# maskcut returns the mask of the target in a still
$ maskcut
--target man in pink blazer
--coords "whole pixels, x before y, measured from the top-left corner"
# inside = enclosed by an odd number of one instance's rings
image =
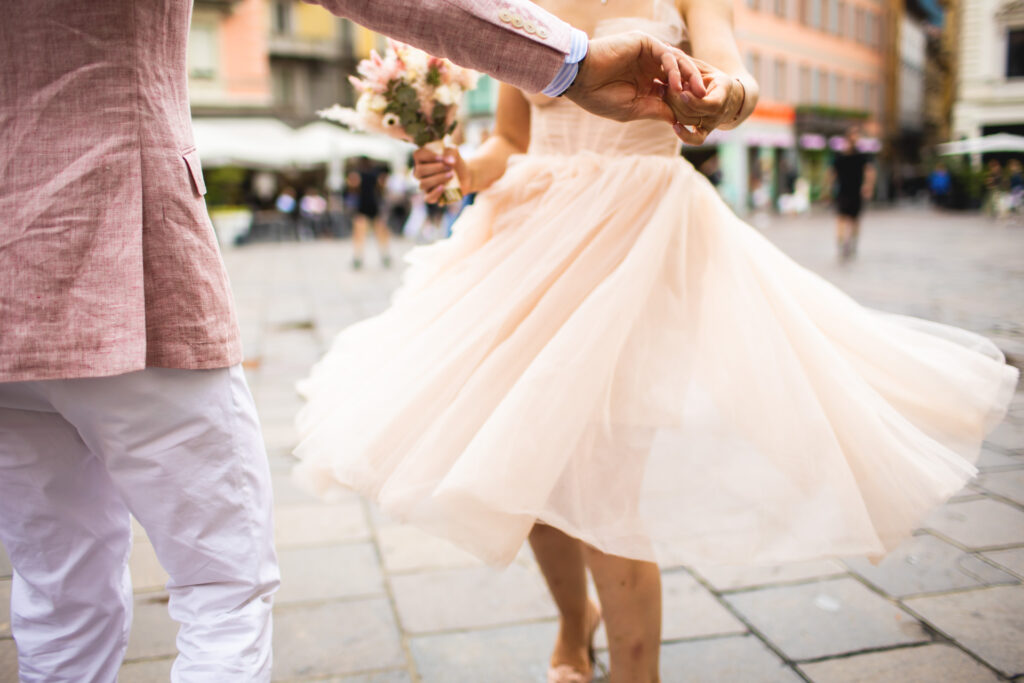
[[[255,409],[240,366],[242,351],[230,289],[203,199],[205,186],[191,131],[185,64],[191,2],[183,0],[10,0],[0,23],[0,329],[0,536],[14,567],[11,619],[22,681],[114,681],[130,630],[132,595],[128,566],[131,513],[143,525],[168,576],[169,612],[181,625],[173,681],[267,681],[270,676],[271,603],[279,578],[272,536],[270,477]],[[671,119],[655,77],[673,83],[695,75],[682,55],[644,36],[594,41],[525,0],[319,0],[329,9],[524,88],[569,96],[597,113],[625,120],[641,116]]]

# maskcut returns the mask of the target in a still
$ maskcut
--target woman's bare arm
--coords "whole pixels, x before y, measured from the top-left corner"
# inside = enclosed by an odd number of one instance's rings
[[[524,153],[529,146],[530,106],[523,92],[511,86],[501,83],[498,98],[495,128],[492,134],[470,158],[463,160],[457,149],[446,149],[442,158],[425,149],[418,150],[413,156],[415,163],[415,174],[428,202],[437,202],[442,193],[444,185],[453,175],[457,176],[463,193],[468,194],[485,190],[503,175],[507,167],[508,158],[513,154]]]

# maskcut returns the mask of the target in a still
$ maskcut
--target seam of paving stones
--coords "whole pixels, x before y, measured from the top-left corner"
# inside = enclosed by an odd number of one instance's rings
[[[364,497],[360,496],[360,501],[370,534],[372,545],[380,566],[383,579],[383,587],[400,639],[401,648],[408,664],[405,670],[409,673],[412,683],[422,683],[411,647],[410,637],[402,623],[392,585],[391,578],[381,550],[376,521],[371,513],[369,502]]]
[[[362,670],[343,674],[317,674],[310,677],[305,677],[281,679],[273,679],[273,683],[312,683],[316,681],[333,680],[354,680],[358,678],[378,674],[382,674],[402,672],[408,673],[407,669],[391,667]]]
[[[916,619],[929,631],[935,636],[934,642],[946,644],[950,645],[963,652],[972,659],[994,674],[1000,680],[1006,681],[1011,679],[1007,675],[997,669],[991,664],[961,644],[953,637],[941,629],[937,626],[930,623],[910,606],[901,604],[902,608],[909,613]],[[992,586],[979,586],[971,590],[982,590],[990,588]],[[968,591],[957,591],[960,592],[970,592]]]
[[[1002,680],[1006,680],[1007,676],[998,670],[992,665],[968,649],[951,636],[926,619],[923,615],[904,603],[910,596],[899,598],[892,597],[880,588],[875,586],[855,573],[851,573],[852,577],[867,588],[917,620],[926,634],[931,635],[931,640],[918,644],[943,643],[953,646],[981,664]],[[992,588],[989,584],[983,583],[983,585],[962,589],[955,589],[927,594],[930,597],[971,592]],[[870,651],[894,649],[899,647],[886,647],[841,655],[835,658],[845,658],[857,654],[865,654]]]
[[[787,656],[784,652],[768,639],[766,635],[752,624],[742,613],[727,601],[722,599],[723,593],[717,590],[699,574],[688,570],[684,570],[699,584],[711,593],[716,601],[722,606],[747,628],[749,634],[758,639],[765,647],[779,658],[787,667],[791,671],[800,679],[809,683],[814,683],[811,679],[798,669],[795,662]]]

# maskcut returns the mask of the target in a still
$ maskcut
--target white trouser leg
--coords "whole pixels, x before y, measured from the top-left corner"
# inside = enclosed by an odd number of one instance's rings
[[[20,679],[25,683],[99,681],[114,681],[125,651],[131,619],[131,587],[128,567],[130,532],[129,515],[99,459],[89,452],[74,428],[58,414],[37,409],[23,410],[0,407],[0,538],[8,550],[14,569],[11,597],[11,625],[19,653]],[[30,397],[23,403],[34,408],[47,407]],[[5,397],[0,384],[0,401]]]
[[[253,403],[240,366],[228,369],[196,371],[153,368],[115,377],[32,383],[43,388],[50,403],[74,427],[90,451],[100,456],[115,487],[148,534],[160,561],[169,574],[170,615],[182,624],[177,640],[179,655],[172,672],[172,681],[269,681],[271,658],[271,597],[280,582],[273,545],[272,504],[269,471]]]

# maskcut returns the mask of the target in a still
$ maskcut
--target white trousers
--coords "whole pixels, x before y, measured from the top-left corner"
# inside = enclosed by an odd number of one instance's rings
[[[116,377],[0,383],[0,537],[12,561],[11,625],[18,651],[20,677],[23,682],[115,682],[131,629],[132,595],[128,563],[131,542],[129,512],[143,525],[168,576],[169,615],[180,623],[172,681],[269,681],[271,661],[271,606],[280,579],[273,545],[272,498],[268,465],[253,402],[240,366],[216,370],[149,369]]]

